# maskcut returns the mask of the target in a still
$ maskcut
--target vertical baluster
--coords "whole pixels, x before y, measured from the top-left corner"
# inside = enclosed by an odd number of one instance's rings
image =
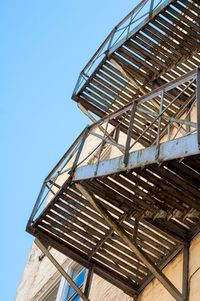
[[[154,4],[154,0],[151,0],[149,12],[149,18],[151,18],[153,13]]]
[[[74,172],[74,170],[75,170],[78,163],[78,161],[80,157],[86,138],[87,139],[90,129],[90,128],[88,125],[85,129],[80,145],[78,149],[77,154],[74,160],[72,168],[70,172],[71,176]]]
[[[169,121],[168,126],[168,141],[170,141],[171,129],[170,130],[171,124]]]
[[[156,160],[158,159],[160,150],[160,129],[162,117],[163,106],[164,98],[164,90],[161,91],[160,100],[160,110],[159,112],[160,116],[158,120],[158,128],[157,133],[156,148]]]
[[[128,163],[129,157],[130,145],[132,134],[132,132],[134,120],[137,104],[137,102],[134,102],[132,106],[131,113],[130,122],[127,134],[126,144],[125,146],[124,161],[125,167]]]
[[[110,119],[108,117],[107,121],[104,134],[100,148],[97,161],[96,169],[94,173],[94,176],[98,175],[97,174],[98,169],[99,165],[100,157],[106,141],[107,136],[106,135],[109,122]]]

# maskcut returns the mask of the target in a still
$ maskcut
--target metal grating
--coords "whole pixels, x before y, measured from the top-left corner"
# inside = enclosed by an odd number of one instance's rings
[[[190,241],[198,229],[200,220],[200,191],[199,187],[200,173],[200,156],[196,155],[182,160],[174,160],[166,162],[161,166],[154,164],[131,171],[91,180],[86,180],[79,182],[93,194],[97,202],[102,204],[108,211],[120,224],[131,239],[133,239],[135,231],[137,244],[157,266],[162,267],[182,248],[183,242]],[[68,249],[75,254],[71,257],[87,267],[92,265],[96,273],[124,290],[133,296],[133,291],[139,291],[147,281],[150,276],[148,269],[129,249],[115,232],[109,228],[106,222],[93,208],[77,189],[73,182],[67,187],[63,187],[51,203],[33,225],[34,234],[42,239],[48,236],[48,242],[59,250],[65,249],[69,257]],[[120,281],[121,286],[114,281]],[[108,276],[113,275],[112,280]]]
[[[105,56],[92,73],[88,75],[83,86],[74,92],[72,99],[83,105],[88,110],[100,117],[110,113],[142,95],[147,93],[156,87],[164,84],[186,73],[199,66],[200,62],[200,26],[199,22],[200,6],[198,0],[178,0],[174,1],[165,1],[160,8],[157,8],[152,16],[146,19],[124,38],[112,47],[105,51]],[[86,71],[84,68],[80,78],[84,77]],[[90,65],[94,62],[91,58]]]

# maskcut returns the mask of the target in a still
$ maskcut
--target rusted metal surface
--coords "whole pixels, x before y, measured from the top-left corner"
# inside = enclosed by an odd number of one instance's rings
[[[135,298],[156,275],[178,301],[188,297],[188,246],[191,240],[200,230],[200,158],[199,93],[200,79],[198,66],[200,61],[200,43],[199,39],[200,29],[200,6],[198,0],[186,0],[162,1],[161,6],[156,8],[157,1],[143,0],[129,15],[118,24],[95,54],[81,74],[80,79],[86,78],[83,85],[77,87],[73,98],[94,123],[82,132],[45,180],[39,196],[27,225],[27,230],[41,241],[53,247],[123,290]],[[184,254],[183,275],[184,290],[181,295],[163,275],[161,269],[173,259],[182,249]],[[114,229],[105,217],[100,215],[98,210],[99,206],[104,208],[114,223],[122,229],[124,240],[118,232],[118,228]],[[149,9],[141,24],[134,17],[148,3]],[[98,208],[94,207],[76,185],[80,185],[89,192]],[[126,34],[117,41],[117,32],[124,27]],[[105,158],[110,148],[119,151],[118,155],[112,157],[111,153]],[[104,59],[97,61],[106,48]],[[101,117],[97,122],[91,113]],[[87,74],[89,67],[92,72]],[[136,28],[132,25],[138,22]],[[98,65],[93,68],[95,61]]]
[[[157,153],[156,146],[154,146],[137,151],[130,153],[129,158],[129,162],[127,166],[124,165],[123,156],[112,159],[99,162],[98,169],[97,173],[95,174],[96,167],[96,163],[89,165],[82,166],[77,169],[74,174],[73,180],[76,181],[88,179],[95,177],[105,176],[110,174],[122,172],[128,169],[128,170],[140,167],[142,168],[147,165],[158,162],[162,162],[173,159],[178,158],[182,158],[200,153],[197,143],[197,135],[195,134],[189,136],[178,138],[175,140],[166,142],[160,145],[160,150],[159,157],[157,157]]]
[[[200,148],[200,68],[198,68],[197,71],[197,81],[198,83],[196,91],[197,105],[197,120],[198,134],[198,138],[197,136],[199,148]]]
[[[182,289],[182,293],[185,301],[189,300],[189,246],[190,246],[189,244],[185,244],[183,250],[183,274]]]
[[[89,295],[92,282],[93,274],[94,270],[92,266],[91,268],[88,269],[86,281],[84,291],[85,296],[88,298],[89,298]]]
[[[111,114],[90,126],[83,132],[45,180],[42,191],[27,226],[28,231],[78,262],[87,268],[92,266],[97,274],[124,290],[132,296],[137,295],[153,277],[149,270],[137,255],[133,253],[100,215],[94,209],[76,187],[74,183],[80,183],[94,196],[96,201],[104,206],[109,213],[149,259],[155,263],[158,269],[163,268],[183,247],[185,242],[189,242],[200,227],[200,198],[199,181],[200,153],[198,143],[198,128],[196,123],[187,119],[188,113],[196,104],[197,71],[195,70],[188,74],[159,88],[125,107]],[[141,132],[134,140],[131,135],[135,125],[135,119],[142,113],[146,114],[143,118],[151,118],[143,131],[152,138],[147,147],[141,147],[134,151],[131,147],[137,140],[141,142]],[[127,165],[124,164],[124,154],[109,160],[102,159],[102,153],[105,145],[114,145],[124,147],[128,154]],[[121,125],[126,121],[129,128],[128,134],[129,140],[124,139],[124,145],[120,145]],[[167,136],[168,124],[180,135],[179,139],[175,135],[160,143],[164,133]],[[46,184],[50,188],[46,194],[47,205],[43,210],[42,205],[45,200],[42,194]],[[179,92],[170,97],[170,101],[166,100],[165,95],[177,88]],[[163,104],[160,109],[154,101],[162,94]],[[184,102],[179,109],[178,103],[184,94]],[[94,136],[99,141],[91,143],[90,136]],[[178,292],[172,287],[172,293],[181,298]],[[95,154],[96,158],[94,163],[90,161],[90,157]],[[86,144],[90,145],[89,154],[85,151]],[[116,121],[116,128],[111,123],[112,119]],[[118,135],[114,135],[116,129],[119,124]],[[169,110],[173,110],[173,115],[169,115]],[[169,289],[170,284],[163,280]],[[183,270],[187,270],[186,263]],[[184,276],[185,282],[188,277]],[[188,294],[185,289],[184,295]]]
[[[163,162],[162,167],[155,163],[147,165],[144,169],[138,168],[131,171],[115,174],[106,177],[80,181],[95,197],[96,201],[104,206],[116,221],[121,221],[120,225],[129,236],[135,238],[134,232],[137,227],[136,244],[160,267],[176,254],[193,235],[193,231],[200,221],[200,211],[199,170],[200,162],[199,155],[188,157],[179,162],[179,159]],[[142,286],[147,283],[150,276],[148,269],[143,264],[122,242],[119,236],[111,231],[106,222],[92,207],[72,183],[67,187],[60,191],[55,202],[50,204],[30,227],[28,231],[34,231],[35,235],[47,238],[50,244],[62,252],[66,249],[66,254],[88,268],[91,264],[100,276],[104,278],[123,289],[125,284],[129,287],[129,293],[134,294],[131,288],[138,292]],[[113,272],[113,279],[108,278]],[[108,270],[107,274],[103,273],[104,269]],[[79,260],[78,254],[80,254],[82,261]],[[120,280],[121,286],[116,282]]]
[[[144,166],[156,162],[160,162],[191,155],[198,154],[198,150],[196,142],[196,137],[198,129],[196,122],[188,122],[188,115],[192,109],[196,104],[196,90],[198,75],[197,69],[171,82],[160,87],[122,108],[87,127],[79,136],[53,170],[47,177],[44,182],[41,194],[39,196],[30,219],[33,219],[38,209],[45,203],[45,199],[52,200],[59,189],[63,185],[68,178],[68,184],[73,179],[74,181],[107,175],[118,172]],[[114,148],[120,150],[120,154],[126,150],[126,165],[122,155],[114,158],[110,156],[108,161],[103,159],[104,149],[111,145]],[[175,130],[174,136],[169,135],[167,141],[162,143],[161,139],[169,133],[169,127]],[[169,92],[174,91],[175,88],[179,91],[176,95],[171,97],[169,102],[166,98]],[[184,93],[187,95],[180,109],[178,105],[180,100]],[[163,101],[162,109],[159,109],[159,105],[155,107],[160,98],[161,93]],[[118,138],[113,136],[116,129],[118,132]],[[121,141],[120,137],[125,134],[127,138]],[[185,129],[188,124],[191,126],[189,131]],[[137,151],[133,150],[137,142]],[[91,140],[91,137],[96,137],[96,140]],[[181,138],[176,137],[181,134]],[[127,131],[124,128],[126,125]],[[145,149],[142,144],[145,144]]]
[[[104,219],[117,234],[122,240],[137,257],[145,264],[152,273],[163,285],[169,292],[177,301],[183,301],[183,296],[181,293],[164,274],[154,263],[138,245],[137,243],[130,238],[124,230],[115,219],[113,219],[112,215],[97,201],[95,199],[91,193],[83,186],[80,184],[75,185],[78,189]]]

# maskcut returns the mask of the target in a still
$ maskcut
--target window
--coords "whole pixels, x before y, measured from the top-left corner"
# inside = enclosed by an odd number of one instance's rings
[[[75,269],[72,274],[72,278],[76,284],[79,288],[82,288],[84,283],[86,271],[85,267],[84,269],[79,270]],[[80,299],[80,297],[76,292],[70,285],[68,288],[68,290],[66,296],[66,301],[79,301]]]
[[[65,279],[66,278],[62,277],[57,295],[56,301],[79,301],[80,299],[80,297],[76,292],[69,284]],[[80,289],[83,287],[86,274],[86,269],[76,263],[77,264],[73,264],[70,268],[68,268],[67,272],[72,279],[73,279],[76,284]]]

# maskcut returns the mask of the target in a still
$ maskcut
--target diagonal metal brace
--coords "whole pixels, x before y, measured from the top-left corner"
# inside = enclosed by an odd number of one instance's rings
[[[73,289],[79,294],[82,299],[82,300],[86,301],[90,301],[89,300],[86,296],[80,289],[73,280],[65,271],[63,268],[58,262],[51,254],[48,250],[39,239],[35,239],[35,241],[34,241],[37,246],[49,259],[57,269],[68,282]]]
[[[127,235],[123,228],[117,223],[106,209],[99,203],[97,203],[92,194],[87,190],[86,190],[84,186],[80,184],[76,184],[77,189],[78,189],[82,194],[90,203],[104,219],[108,224],[119,236],[130,249],[148,268],[152,273],[163,285],[174,298],[178,301],[184,301],[184,297],[180,292],[171,282],[157,266],[149,258],[144,251],[139,248]]]

